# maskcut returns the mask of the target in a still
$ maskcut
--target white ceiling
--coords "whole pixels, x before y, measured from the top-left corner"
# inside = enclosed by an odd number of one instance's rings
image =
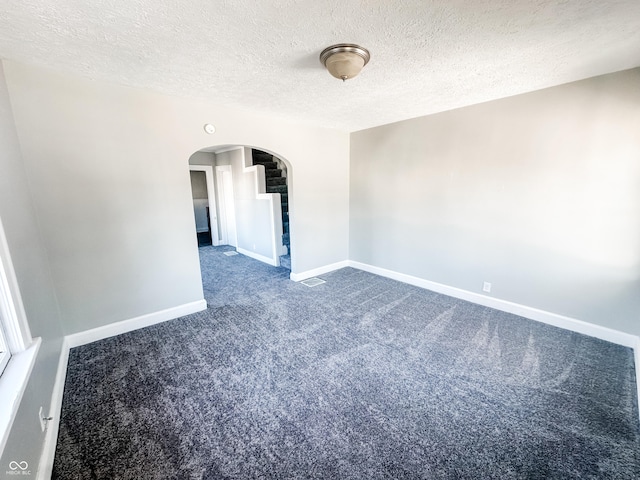
[[[304,123],[353,131],[603,74],[640,66],[640,0],[172,0],[1,0],[0,5],[0,57],[126,85],[145,88],[169,94],[209,99],[218,104],[240,107]],[[341,42],[357,43],[369,49],[373,58],[360,75],[344,84],[327,73],[317,59],[322,48]]]

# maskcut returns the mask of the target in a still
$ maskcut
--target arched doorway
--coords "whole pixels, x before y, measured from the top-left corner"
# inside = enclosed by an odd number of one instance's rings
[[[192,190],[194,198],[194,214],[199,237],[204,229],[210,232],[212,246],[227,245],[232,246],[240,253],[272,265],[290,269],[291,247],[292,242],[291,229],[292,212],[291,207],[292,169],[290,163],[279,155],[266,149],[244,146],[224,146],[203,148],[190,156],[189,162],[192,178]],[[195,175],[204,175],[204,179],[194,180]],[[195,185],[206,186],[205,192]]]

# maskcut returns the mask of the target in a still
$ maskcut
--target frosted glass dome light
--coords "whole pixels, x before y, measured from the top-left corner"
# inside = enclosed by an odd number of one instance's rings
[[[358,75],[362,69],[370,61],[370,54],[368,50],[358,45],[357,44],[338,44],[325,48],[320,55],[320,61],[334,77],[345,81]]]

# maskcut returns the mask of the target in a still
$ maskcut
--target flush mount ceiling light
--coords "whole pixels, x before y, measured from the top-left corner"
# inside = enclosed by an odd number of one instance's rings
[[[354,77],[359,74],[362,69],[370,60],[370,54],[368,50],[358,45],[345,43],[338,44],[328,47],[321,52],[320,57],[321,62],[333,76],[344,81]]]

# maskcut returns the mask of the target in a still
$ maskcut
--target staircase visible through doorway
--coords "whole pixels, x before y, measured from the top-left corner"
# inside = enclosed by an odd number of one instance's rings
[[[286,167],[283,161],[271,154],[260,150],[252,149],[252,161],[253,165],[260,165],[264,166],[266,178],[266,193],[279,193],[281,198],[282,224],[283,228],[282,243],[287,249],[287,254],[280,257],[281,266],[290,269],[290,247],[288,195],[287,176],[287,172]]]

